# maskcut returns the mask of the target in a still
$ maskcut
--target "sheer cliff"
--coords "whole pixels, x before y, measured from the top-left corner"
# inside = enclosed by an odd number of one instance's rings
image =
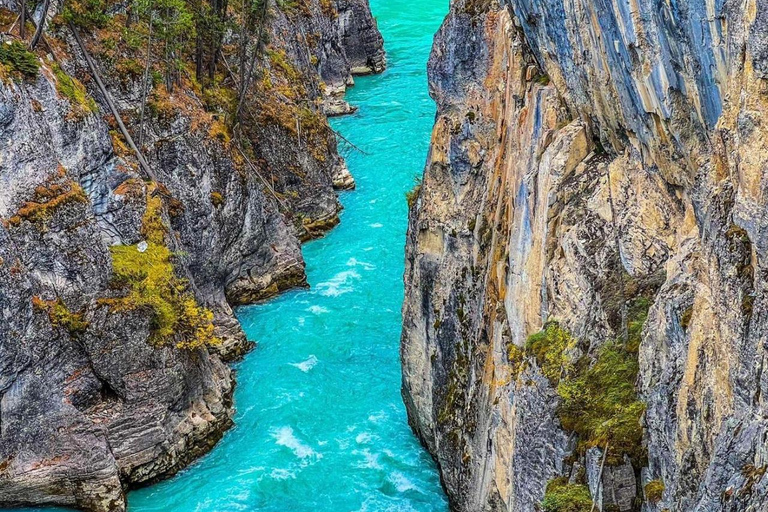
[[[340,208],[334,189],[355,187],[324,115],[345,104],[340,96],[355,74],[379,72],[386,66],[382,41],[365,0],[260,3],[266,34],[243,50],[241,63],[253,59],[258,70],[238,106],[238,78],[247,76],[237,62],[237,29],[227,29],[217,51],[199,57],[197,71],[173,52],[184,53],[183,34],[167,35],[168,25],[147,23],[155,14],[136,14],[132,2],[53,2],[43,40],[34,53],[26,45],[44,9],[42,2],[29,16],[25,40],[18,31],[19,3],[0,3],[0,196],[0,506],[31,504],[62,505],[97,511],[125,509],[124,490],[169,476],[211,448],[231,424],[234,375],[225,363],[250,348],[231,309],[306,283],[300,243],[335,226]]]
[[[768,158],[763,124],[768,117],[768,4],[761,0],[719,1],[456,0],[436,38],[429,67],[430,87],[439,108],[423,182],[414,192],[406,253],[406,295],[402,341],[403,393],[412,427],[436,459],[454,510],[567,511],[610,510],[731,511],[764,510],[768,503],[765,388],[766,182]]]

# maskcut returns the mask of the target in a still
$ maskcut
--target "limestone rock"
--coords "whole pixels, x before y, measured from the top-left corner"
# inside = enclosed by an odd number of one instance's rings
[[[719,3],[691,0],[673,3],[524,0],[454,1],[435,42],[429,68],[430,88],[439,107],[423,185],[410,215],[402,344],[403,392],[411,425],[438,462],[453,510],[530,511],[540,507],[547,483],[557,476],[572,476],[574,464],[585,465],[600,507],[628,509],[631,494],[643,501],[642,486],[655,479],[665,485],[661,501],[642,503],[644,511],[762,511],[768,504],[764,436],[766,432],[764,362],[766,255],[765,184],[768,162],[764,122],[768,115],[765,41],[768,37],[768,10],[763,2]],[[578,356],[594,357],[603,343],[622,334],[623,282],[644,288],[653,299],[640,342],[638,392],[647,408],[642,420],[648,459],[632,469],[626,464],[610,467],[596,486],[594,466],[577,453],[573,434],[562,429],[557,411],[558,394],[525,349],[526,339],[552,318],[579,340]]]

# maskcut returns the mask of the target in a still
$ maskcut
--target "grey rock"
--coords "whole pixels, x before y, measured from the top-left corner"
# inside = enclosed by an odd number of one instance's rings
[[[150,116],[146,128],[145,155],[158,178],[157,186],[145,183],[131,154],[116,155],[101,94],[85,79],[102,112],[75,116],[69,101],[58,96],[51,72],[45,71],[34,82],[0,82],[0,376],[0,505],[61,505],[96,511],[125,510],[125,490],[169,477],[212,448],[232,423],[234,375],[224,362],[238,358],[251,347],[234,315],[231,307],[269,297],[287,288],[306,285],[300,240],[321,235],[338,221],[339,203],[333,190],[355,186],[329,129],[314,148],[288,129],[269,122],[257,124],[254,151],[260,161],[252,168],[235,157],[222,140],[209,134],[207,124],[216,119],[178,109],[170,116]],[[146,242],[142,227],[149,193],[161,198],[160,218],[167,229],[164,242],[174,254],[174,269],[199,304],[213,311],[215,334],[223,340],[220,346],[190,350],[150,343],[154,320],[148,308],[116,308],[110,301],[124,292],[114,278],[110,246]],[[309,95],[320,103],[322,71],[347,77],[352,67],[344,53],[337,14],[320,12],[316,1],[309,17],[298,22],[278,11],[271,27],[271,39],[301,73]],[[108,88],[134,135],[141,87],[96,58]],[[320,41],[335,41],[339,57],[334,63],[310,60],[319,47],[291,36],[297,22],[306,33],[318,32]],[[66,32],[58,34],[69,56],[60,63],[67,73],[83,78],[89,73]],[[350,22],[364,25],[346,28],[361,36],[375,28],[364,17],[367,2],[354,2],[361,14]],[[62,202],[43,210],[30,202],[45,202],[48,192]],[[195,103],[192,91],[176,92]],[[52,310],[55,306],[67,312],[63,320]]]
[[[423,186],[411,213],[408,238],[402,350],[404,395],[411,425],[438,462],[453,510],[536,510],[551,477],[572,475],[572,460],[585,465],[600,505],[628,508],[631,494],[643,500],[641,485],[659,479],[666,487],[661,502],[641,504],[644,511],[742,511],[766,509],[765,410],[765,255],[767,230],[764,188],[768,163],[764,124],[768,115],[765,42],[768,38],[767,5],[687,0],[673,3],[525,0],[479,2],[455,1],[434,43],[428,76],[438,110]],[[597,486],[594,461],[563,459],[574,446],[564,443],[551,388],[525,406],[546,415],[546,441],[562,449],[542,450],[534,443],[517,444],[524,420],[519,400],[529,388],[550,386],[526,376],[535,362],[524,356],[525,339],[552,318],[578,338],[587,356],[622,331],[615,285],[623,276],[646,283],[654,296],[640,345],[638,391],[647,408],[643,421],[648,467],[631,469],[626,464],[610,468]],[[501,418],[492,449],[480,449],[492,418]]]

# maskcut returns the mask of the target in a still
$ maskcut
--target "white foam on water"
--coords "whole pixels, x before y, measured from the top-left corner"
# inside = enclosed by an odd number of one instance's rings
[[[356,443],[361,444],[365,444],[369,443],[372,439],[372,435],[368,432],[365,432],[358,434],[355,439]]]
[[[299,326],[304,326],[305,322],[305,318],[303,317],[298,317],[298,322]]]
[[[295,436],[293,429],[289,426],[280,427],[272,429],[271,434],[277,445],[287,447],[293,452],[295,456],[301,459],[313,458],[322,458],[322,454],[315,452],[311,447],[304,443]]]
[[[290,365],[295,367],[301,370],[302,372],[307,373],[319,362],[315,355],[310,355],[307,359],[299,363],[289,363]]]
[[[273,469],[270,475],[272,479],[279,480],[295,479],[296,477],[295,472],[287,469]]]
[[[328,311],[330,310],[326,308],[318,305],[313,305],[306,310],[310,312],[311,313],[317,315],[318,315],[330,312]]]
[[[379,454],[373,453],[368,449],[362,450],[354,450],[352,453],[355,455],[362,455],[364,460],[356,464],[356,467],[360,468],[377,469],[382,469],[382,466],[379,462]]]
[[[321,295],[334,297],[354,291],[354,287],[352,286],[352,282],[361,278],[360,274],[354,270],[347,270],[339,273],[328,281],[319,284],[315,287]]]
[[[358,266],[362,267],[366,270],[375,270],[376,266],[372,264],[365,262],[360,261],[353,257],[346,262],[347,266],[353,266],[351,267]]]
[[[398,471],[394,471],[388,476],[388,480],[394,485],[398,492],[403,493],[410,490],[418,490],[414,483],[409,479],[402,473]]]
[[[387,418],[387,414],[383,411],[379,411],[379,412],[369,415],[368,419],[370,422],[377,423]]]
[[[369,227],[378,229],[383,227],[383,224],[379,223],[371,223],[373,224],[369,224]]]

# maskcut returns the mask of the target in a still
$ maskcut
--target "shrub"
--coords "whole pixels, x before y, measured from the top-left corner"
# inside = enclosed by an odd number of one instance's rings
[[[149,241],[145,252],[140,252],[137,245],[110,247],[114,273],[114,286],[127,287],[128,293],[124,297],[104,300],[115,310],[131,310],[145,308],[152,312],[152,333],[149,341],[155,345],[161,346],[172,344],[181,349],[194,349],[202,346],[219,344],[220,340],[214,336],[213,315],[210,311],[198,305],[185,280],[176,276],[171,261],[172,255],[166,246]]]
[[[80,185],[73,181],[69,181],[62,184],[56,183],[50,183],[36,187],[33,199],[24,203],[20,209],[9,220],[9,224],[13,226],[18,226],[25,220],[35,224],[41,224],[51,219],[56,209],[60,208],[67,204],[78,203],[87,203],[88,199]]]
[[[406,192],[406,199],[409,209],[412,209],[416,203],[420,195],[422,184],[422,179],[418,177],[414,180],[415,182],[414,187],[410,190]]]
[[[548,322],[540,332],[530,336],[526,345],[526,353],[535,357],[543,373],[556,389],[559,396],[558,415],[564,429],[574,432],[579,436],[578,448],[583,451],[591,447],[609,447],[606,463],[615,465],[623,462],[623,455],[628,455],[636,465],[641,464],[645,456],[642,444],[642,427],[640,420],[645,410],[645,404],[638,400],[635,385],[639,371],[638,352],[642,330],[650,303],[647,298],[640,296],[631,301],[628,310],[628,338],[626,343],[619,340],[610,340],[600,346],[594,359],[585,355],[574,361],[570,361],[568,355],[569,350],[576,347],[577,341],[556,322]]]
[[[22,42],[13,40],[8,42],[0,43],[0,63],[9,68],[11,72],[17,73],[26,78],[33,78],[37,76],[40,65],[37,57],[34,53],[30,52]]]
[[[645,410],[645,405],[637,399],[635,384],[639,369],[636,352],[628,350],[626,345],[617,341],[610,341],[600,347],[597,358],[592,365],[584,358],[575,364],[576,371],[560,381],[557,391],[561,399],[558,412],[563,427],[578,434],[580,448],[609,445],[609,454],[606,459],[609,464],[620,464],[623,460],[623,455],[627,454],[635,461],[640,462],[644,455],[642,448],[642,429],[640,419]]]
[[[63,12],[63,17],[66,22],[70,22],[79,27],[85,29],[90,29],[104,27],[110,19],[106,11],[106,5],[104,0],[68,0],[65,4]]]
[[[592,508],[592,499],[588,486],[581,484],[572,484],[568,483],[568,479],[564,477],[559,477],[550,481],[546,488],[544,499],[542,503],[542,507],[545,512],[590,512]]]
[[[52,70],[56,79],[56,88],[59,94],[68,100],[78,118],[89,114],[98,112],[98,107],[93,98],[89,96],[87,91],[81,82],[75,78],[70,76],[57,64],[52,64]]]
[[[647,501],[655,504],[661,501],[665,487],[664,483],[659,479],[648,482],[644,488],[645,493],[645,497]]]
[[[529,336],[526,345],[526,353],[534,356],[543,373],[553,386],[557,386],[564,372],[568,370],[569,364],[565,352],[576,346],[576,340],[565,330],[561,328],[558,322],[552,321],[546,323],[542,331]]]

